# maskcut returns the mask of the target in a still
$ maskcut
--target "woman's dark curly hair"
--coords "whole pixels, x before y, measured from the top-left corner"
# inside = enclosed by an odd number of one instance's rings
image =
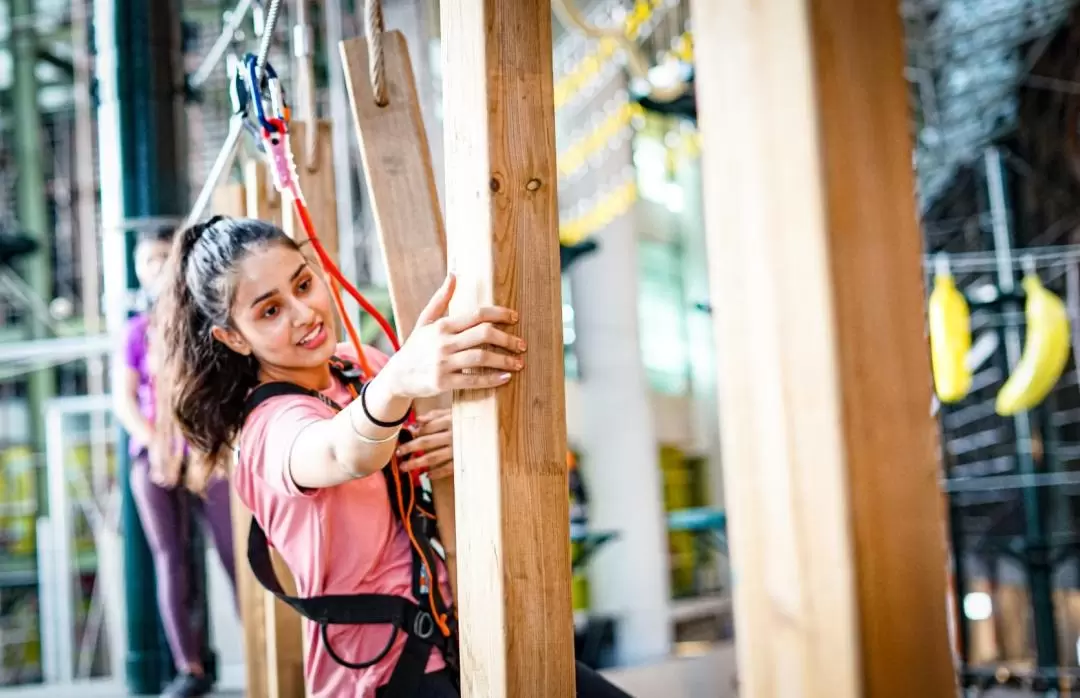
[[[245,397],[258,384],[258,364],[255,358],[237,353],[212,337],[211,331],[214,326],[228,327],[235,288],[234,279],[238,265],[247,255],[272,245],[283,245],[297,250],[297,244],[275,225],[253,219],[239,219],[217,216],[187,228],[176,236],[166,269],[165,283],[155,311],[156,331],[164,349],[161,379],[168,387],[168,408],[188,443],[199,455],[188,464],[188,469],[211,468],[226,461],[227,452],[243,422]],[[209,473],[193,472],[188,481],[204,482]]]

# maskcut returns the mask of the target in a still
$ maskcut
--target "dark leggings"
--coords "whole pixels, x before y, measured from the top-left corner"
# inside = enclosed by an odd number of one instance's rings
[[[171,489],[158,486],[150,480],[149,465],[145,457],[133,459],[130,483],[140,520],[152,553],[159,611],[173,658],[180,670],[201,660],[201,652],[192,623],[192,612],[187,606],[189,598],[187,522],[192,514],[199,514],[204,521],[233,588],[235,601],[235,572],[230,510],[229,483],[223,479],[214,480],[208,488],[205,500],[195,496],[180,486]]]
[[[606,680],[603,676],[577,661],[576,666],[576,698],[633,698]],[[460,692],[450,674],[444,670],[426,675],[420,686],[417,698],[460,698]],[[377,698],[390,698],[385,696],[385,692],[381,690],[376,693]]]

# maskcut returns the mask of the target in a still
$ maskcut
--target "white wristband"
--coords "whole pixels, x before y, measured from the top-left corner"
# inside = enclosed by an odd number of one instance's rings
[[[358,440],[369,445],[379,445],[387,443],[397,439],[401,428],[396,429],[388,436],[378,439],[373,438],[365,435],[358,430],[354,421],[352,411],[350,411],[349,418],[349,424]]]

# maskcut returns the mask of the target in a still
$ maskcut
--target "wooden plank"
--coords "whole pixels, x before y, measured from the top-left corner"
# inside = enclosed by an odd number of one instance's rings
[[[246,696],[267,696],[267,672],[265,663],[266,649],[266,620],[263,599],[265,592],[253,575],[246,557],[247,543],[252,513],[240,499],[235,487],[230,487],[230,501],[234,549],[241,552],[235,559],[235,571],[240,620],[242,624],[244,641],[245,681]]]
[[[404,339],[410,334],[419,314],[446,276],[446,239],[427,139],[407,46],[403,35],[397,31],[384,34],[383,41],[389,104],[382,108],[375,104],[368,71],[367,42],[361,38],[343,42],[341,51],[370,195],[398,332]],[[441,541],[444,545],[452,589],[456,590],[456,557],[454,479],[443,478],[432,481]],[[416,401],[417,412],[449,406],[451,395],[447,394],[434,399]]]
[[[459,280],[451,311],[458,314],[492,302],[518,310],[520,321],[514,328],[529,345],[524,371],[499,391],[463,391],[454,395],[454,422],[463,697],[537,696],[567,698],[574,695],[574,652],[570,586],[569,526],[560,275],[558,248],[552,64],[551,6],[549,0],[442,0],[441,7],[444,73],[444,121],[446,170],[446,223],[449,263]]]
[[[924,327],[920,232],[916,221],[902,30],[895,0],[692,0],[698,68],[696,84],[704,148],[703,162],[713,301],[721,360],[720,405],[733,560],[739,579],[735,594],[741,693],[759,698],[799,695],[808,698],[937,698],[957,694],[947,631],[945,526],[938,483],[937,433],[929,413],[931,383]]]
[[[243,217],[247,215],[246,192],[244,184],[231,182],[219,186],[212,194],[210,208],[210,215],[226,215],[232,217]]]

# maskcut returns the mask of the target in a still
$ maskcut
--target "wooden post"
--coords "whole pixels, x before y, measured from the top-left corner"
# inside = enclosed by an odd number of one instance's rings
[[[463,391],[454,395],[454,422],[463,697],[473,698],[533,696],[568,698],[574,694],[574,653],[570,585],[569,526],[560,275],[558,248],[552,64],[551,6],[549,0],[441,0],[444,90],[446,221],[449,265],[459,279],[451,311],[458,314],[492,302],[518,310],[521,321],[513,328],[528,342],[525,370],[499,391]]]
[[[390,100],[384,108],[375,103],[369,78],[366,40],[360,38],[342,42],[342,58],[378,234],[397,328],[403,342],[411,332],[419,314],[446,276],[446,239],[428,144],[406,42],[402,33],[395,31],[383,35],[385,72]],[[450,477],[432,481],[441,543],[444,547],[452,589],[456,592],[456,543],[454,481]],[[438,398],[416,401],[417,412],[449,406],[451,396],[447,394]]]
[[[741,694],[758,698],[798,695],[810,698],[943,698],[957,693],[946,622],[946,535],[938,477],[937,434],[929,413],[931,383],[924,324],[921,243],[915,212],[908,97],[905,85],[902,25],[895,0],[692,0],[712,291],[721,364],[721,425],[731,526]]]

